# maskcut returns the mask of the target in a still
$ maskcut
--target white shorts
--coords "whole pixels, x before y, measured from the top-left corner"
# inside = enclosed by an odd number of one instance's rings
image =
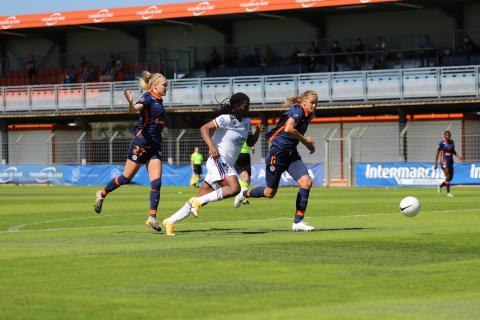
[[[234,168],[220,156],[214,160],[212,157],[209,157],[206,163],[207,174],[203,180],[215,189],[218,189],[220,186],[219,182],[225,179],[226,176],[238,176],[238,175]]]

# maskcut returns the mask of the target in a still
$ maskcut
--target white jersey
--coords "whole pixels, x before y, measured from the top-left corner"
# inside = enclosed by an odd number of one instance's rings
[[[217,146],[219,153],[228,164],[233,167],[237,159],[243,145],[247,139],[252,133],[250,123],[250,118],[244,118],[240,121],[232,115],[224,114],[226,115],[221,115],[214,119],[217,128],[212,138],[212,142]]]

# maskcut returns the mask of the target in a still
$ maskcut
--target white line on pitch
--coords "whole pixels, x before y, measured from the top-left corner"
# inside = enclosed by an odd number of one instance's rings
[[[119,228],[139,226],[139,225],[94,226],[88,227],[55,228],[41,229],[35,229],[19,230],[18,228],[26,226],[65,221],[90,219],[98,216],[92,216],[90,217],[63,219],[41,221],[28,224],[24,224],[11,227],[6,231],[0,231],[0,234],[13,233],[43,231],[77,230],[88,229],[98,229]],[[259,219],[242,220],[224,221],[212,221],[192,223],[182,223],[182,225],[197,225],[220,224],[245,223],[256,222],[263,222],[285,220],[291,220],[291,217],[287,218],[281,218]],[[367,214],[345,215],[338,216],[334,215],[315,217],[309,217],[309,219],[338,218],[362,217],[373,216],[381,216],[394,215],[398,213],[377,213],[373,214]],[[457,210],[441,210],[427,211],[431,213],[446,213],[463,212],[478,211],[478,209],[461,209]],[[115,215],[105,215],[101,217],[115,217]]]

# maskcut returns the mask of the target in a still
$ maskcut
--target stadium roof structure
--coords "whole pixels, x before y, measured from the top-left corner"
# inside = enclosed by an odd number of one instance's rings
[[[87,10],[14,15],[6,16],[0,16],[0,31],[6,31],[14,29],[39,28],[91,24],[100,24],[117,22],[143,21],[208,16],[249,13],[257,13],[296,9],[300,10],[304,9],[328,7],[355,6],[363,7],[378,3],[398,2],[401,0],[226,0],[218,1],[187,2],[114,8],[98,8]]]

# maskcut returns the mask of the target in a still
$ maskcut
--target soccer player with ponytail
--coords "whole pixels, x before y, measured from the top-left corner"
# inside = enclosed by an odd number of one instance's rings
[[[263,130],[263,125],[257,125],[255,133],[251,131],[250,119],[245,116],[249,110],[250,100],[248,96],[243,93],[235,93],[230,98],[228,103],[221,103],[221,115],[203,125],[200,129],[201,135],[208,147],[210,156],[206,163],[207,173],[201,186],[197,196],[190,199],[175,213],[171,216],[163,221],[166,236],[175,236],[174,229],[177,223],[192,214],[197,217],[201,207],[210,202],[217,201],[237,195],[241,190],[236,172],[234,166],[242,147],[245,142],[251,147],[256,143],[260,134]],[[210,134],[212,130],[216,131],[211,138]]]
[[[239,207],[243,200],[250,197],[257,198],[264,197],[269,198],[273,198],[277,191],[282,173],[286,171],[297,181],[300,187],[297,195],[296,204],[296,210],[292,227],[292,231],[312,231],[314,228],[303,221],[304,215],[307,208],[309,193],[312,185],[312,181],[309,175],[306,167],[297,150],[297,146],[299,142],[305,145],[311,154],[315,151],[314,142],[311,136],[305,136],[310,120],[314,117],[318,98],[316,92],[308,90],[297,96],[293,97],[286,100],[285,106],[290,108],[281,117],[276,127],[269,131],[266,135],[267,139],[272,143],[266,157],[266,185],[252,189],[244,189],[235,199],[234,206]]]
[[[133,130],[134,136],[130,144],[127,158],[123,174],[114,178],[101,190],[97,191],[94,205],[94,209],[97,214],[100,214],[103,202],[108,194],[121,186],[130,182],[141,167],[142,165],[146,165],[151,185],[150,198],[150,210],[146,225],[157,231],[162,231],[156,219],[157,210],[160,198],[160,194],[162,171],[162,131],[166,123],[166,113],[162,101],[162,96],[166,95],[168,85],[167,80],[164,76],[158,73],[150,73],[144,70],[142,78],[139,78],[139,85],[146,91],[135,104],[131,92],[125,90],[124,95],[128,102],[128,113],[138,113],[137,121]]]

